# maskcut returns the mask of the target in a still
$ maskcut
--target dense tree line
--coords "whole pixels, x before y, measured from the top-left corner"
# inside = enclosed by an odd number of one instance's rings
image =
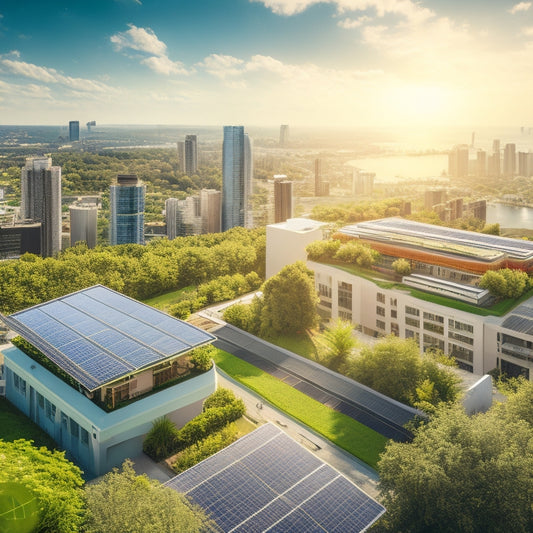
[[[521,296],[533,286],[531,279],[526,272],[519,270],[506,268],[495,271],[489,270],[482,276],[479,282],[479,287],[489,290],[490,293],[498,298],[518,298]]]
[[[0,311],[7,314],[69,293],[96,284],[102,284],[137,299],[145,299],[172,290],[203,283],[224,275],[235,274],[246,275],[253,271],[264,277],[265,261],[265,230],[246,230],[242,228],[235,228],[224,233],[178,238],[172,241],[164,239],[152,241],[145,246],[132,244],[113,246],[99,246],[92,250],[83,245],[69,248],[54,258],[42,258],[28,253],[17,260],[0,262]]]

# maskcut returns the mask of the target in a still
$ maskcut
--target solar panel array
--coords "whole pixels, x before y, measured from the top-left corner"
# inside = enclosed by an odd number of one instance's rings
[[[170,357],[216,339],[213,335],[155,309],[102,286],[95,286],[5,317],[8,325],[40,350],[56,364],[90,391],[125,375],[162,361]]]
[[[342,228],[341,232],[350,235],[358,235],[361,231],[376,235],[387,233],[395,233],[439,241],[452,242],[463,245],[476,247],[482,249],[496,250],[506,253],[512,257],[523,259],[530,259],[533,254],[533,242],[484,234],[429,224],[421,223],[393,217],[350,225]]]
[[[362,491],[338,472],[306,450],[272,424],[266,424],[221,451],[167,482],[167,486],[186,494],[206,511],[222,531],[248,533],[261,531],[298,533],[364,531],[385,512],[385,508]]]

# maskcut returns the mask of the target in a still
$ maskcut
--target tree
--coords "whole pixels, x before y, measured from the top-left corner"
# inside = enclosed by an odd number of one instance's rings
[[[320,363],[337,372],[344,373],[348,361],[358,343],[356,339],[353,335],[353,326],[351,322],[338,319],[330,325],[326,331],[317,338],[318,350],[318,359]]]
[[[78,531],[84,516],[84,505],[82,487],[84,482],[79,468],[65,458],[65,453],[56,450],[52,451],[44,447],[36,448],[31,441],[20,439],[13,442],[0,441],[0,502],[5,505],[6,492],[16,498],[32,495],[36,498],[36,504],[32,510],[28,499],[30,510],[26,531],[36,531],[44,533],[69,533]],[[10,531],[3,520],[7,517],[1,513],[0,520],[0,531]],[[9,529],[13,525],[8,514]],[[32,521],[36,523],[35,528],[31,529]]]
[[[85,490],[88,517],[86,527],[86,533],[169,533],[174,532],[187,533],[215,531],[214,525],[206,516],[202,509],[190,503],[185,496],[168,487],[164,487],[157,481],[149,479],[146,475],[136,476],[132,461],[126,460],[122,466],[122,470],[115,469],[104,476],[101,481],[87,486]]]
[[[391,265],[396,274],[403,276],[405,276],[411,274],[411,266],[409,261],[403,258],[400,258],[396,260]]]
[[[533,530],[532,496],[533,492],[533,428],[524,421],[492,409],[486,413],[468,417],[460,406],[440,408],[429,422],[418,429],[411,443],[389,443],[378,465],[382,502],[388,510],[377,526],[377,531],[412,533],[437,531],[443,533],[498,533],[504,531],[523,533]]]
[[[299,331],[303,331],[316,325],[318,318],[316,307],[319,300],[314,286],[313,273],[307,268],[303,262],[299,261],[291,265],[287,265],[276,275],[267,280],[263,287],[263,294],[261,310],[261,330],[267,334],[278,334],[295,333]]]
[[[487,271],[481,278],[479,282],[479,286],[486,289],[495,296],[501,298],[519,298],[527,290],[531,287],[530,279],[526,272],[519,270],[506,268],[495,271]]]
[[[204,372],[208,370],[212,367],[213,362],[212,361],[215,354],[217,350],[211,345],[194,348],[190,353],[190,360],[198,371]]]

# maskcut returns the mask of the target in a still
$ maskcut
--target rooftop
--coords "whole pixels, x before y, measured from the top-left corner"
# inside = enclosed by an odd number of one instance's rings
[[[2,318],[8,326],[36,347],[53,362],[88,390],[92,391],[130,374],[156,365],[168,359],[214,340],[214,336],[198,328],[103,286],[97,285],[24,310]]]
[[[280,229],[284,229],[289,231],[298,232],[304,233],[316,230],[327,225],[327,223],[323,222],[319,222],[311,219],[303,218],[293,218],[287,220],[283,222],[278,223],[269,225],[269,227],[274,227]]]

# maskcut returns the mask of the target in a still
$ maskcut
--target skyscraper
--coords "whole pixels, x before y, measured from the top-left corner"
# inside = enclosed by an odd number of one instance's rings
[[[41,222],[41,252],[44,257],[49,257],[61,250],[61,167],[57,166],[52,167],[52,159],[45,157],[39,158],[27,158],[26,163],[21,172],[21,218],[30,219],[36,222]]]
[[[513,142],[505,145],[504,153],[503,166],[503,175],[506,177],[513,177],[516,173],[516,146]]]
[[[185,172],[185,142],[183,141],[178,141],[177,144],[178,165],[180,172]]]
[[[463,144],[454,146],[448,155],[448,172],[449,176],[456,177],[464,177],[468,176],[469,172],[469,149],[467,145]]]
[[[136,175],[117,175],[117,184],[111,185],[110,192],[110,205],[111,213],[110,236],[110,245],[131,243],[144,244],[144,215],[146,186],[139,180]]]
[[[281,125],[280,128],[280,136],[279,143],[280,147],[285,147],[287,144],[289,140],[289,126],[287,125]]]
[[[185,139],[184,150],[184,161],[185,163],[184,168],[184,172],[189,176],[196,174],[198,165],[197,139],[197,135],[186,135]]]
[[[202,233],[218,233],[221,229],[221,192],[214,189],[202,189],[200,192],[200,200],[202,224]]]
[[[293,190],[293,182],[286,179],[286,176],[274,176],[274,223],[284,222],[293,216],[293,204],[292,200]]]
[[[252,213],[250,204],[253,172],[252,143],[250,138],[244,132],[244,126],[224,126],[223,155],[223,180],[222,203],[222,232],[236,226],[252,227]]]
[[[78,205],[73,205],[69,206],[70,218],[70,245],[72,246],[81,241],[86,243],[88,248],[93,248],[96,246],[97,234],[97,206],[93,204],[82,204]]]
[[[70,121],[69,124],[69,139],[71,142],[75,141],[79,141],[79,121]]]

